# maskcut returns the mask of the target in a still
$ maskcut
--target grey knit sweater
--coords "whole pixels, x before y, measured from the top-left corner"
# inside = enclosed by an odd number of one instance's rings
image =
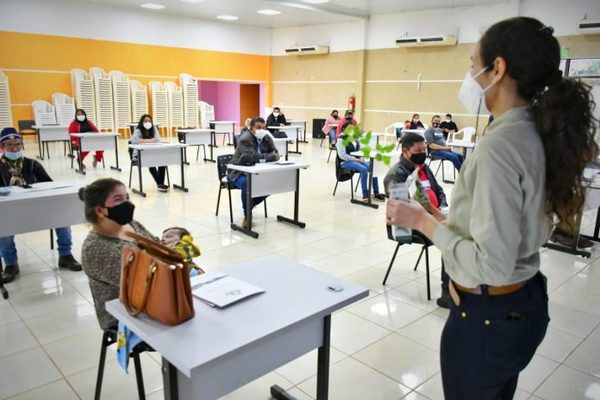
[[[97,317],[101,328],[104,330],[117,327],[118,321],[105,310],[105,302],[115,299],[119,297],[121,264],[121,254],[123,246],[128,245],[132,247],[133,243],[125,240],[104,236],[91,230],[82,244],[82,266],[84,271],[88,277]],[[143,225],[136,221],[132,221],[131,225],[137,233],[153,239],[156,239]]]

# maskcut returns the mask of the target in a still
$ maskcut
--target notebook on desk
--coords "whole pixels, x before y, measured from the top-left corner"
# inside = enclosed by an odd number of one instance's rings
[[[200,275],[191,278],[191,282],[192,294],[212,307],[224,308],[252,296],[265,292],[263,289],[220,272],[213,271]]]
[[[284,160],[279,160],[274,163],[274,164],[279,165],[287,165],[294,164],[294,161],[286,160],[288,161]]]

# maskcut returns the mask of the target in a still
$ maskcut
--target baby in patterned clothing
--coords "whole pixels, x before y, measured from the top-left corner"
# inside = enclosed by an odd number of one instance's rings
[[[189,266],[195,269],[199,272],[204,272],[201,268],[193,262],[193,258],[201,255],[200,249],[197,245],[193,243],[193,237],[187,229],[179,227],[172,227],[163,231],[161,241],[162,244],[166,246],[174,249],[184,257]]]

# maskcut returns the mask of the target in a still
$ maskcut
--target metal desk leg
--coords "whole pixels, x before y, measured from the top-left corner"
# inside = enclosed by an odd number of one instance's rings
[[[121,169],[119,166],[118,147],[118,140],[117,136],[114,137],[115,147],[115,158],[116,166],[111,166],[110,168],[113,170],[121,171]]]
[[[78,147],[77,152],[78,158],[77,162],[78,164],[78,170],[77,168],[76,172],[83,175],[86,175],[86,173],[83,167],[82,153],[81,148],[82,144],[81,143],[81,138],[78,138]]]
[[[373,203],[371,194],[372,192],[373,168],[374,170],[374,158],[370,156],[370,162],[368,178],[369,179],[368,184],[368,197],[367,201],[364,201],[356,199],[351,199],[351,203],[365,206],[373,208],[378,209],[378,205]]]
[[[162,370],[164,390],[164,400],[178,400],[179,398],[178,388],[177,369],[167,360],[163,356],[161,370]]]
[[[143,192],[142,173],[142,166],[141,168],[142,162],[142,153],[144,153],[140,150],[139,149],[138,154],[137,164],[138,170],[139,186],[139,190],[132,188],[132,192],[142,196],[146,198],[146,194],[147,193]]]
[[[597,242],[600,242],[600,236],[599,238],[600,230],[600,206],[597,210],[596,220],[595,225],[593,236],[585,235],[580,235],[580,237]]]
[[[180,163],[181,171],[181,185],[179,185],[173,184],[173,188],[179,190],[186,192],[190,191],[189,190],[189,189],[185,187],[185,176],[184,178],[185,172],[184,161],[184,157],[186,153],[186,148],[182,146],[181,151],[181,165]]]
[[[296,169],[296,189],[294,193],[294,219],[290,219],[290,218],[279,215],[277,217],[278,222],[286,222],[297,226],[301,228],[305,228],[306,224],[299,221],[299,181],[300,171]]]
[[[211,132],[211,143],[208,145],[210,149],[210,158],[207,158],[206,155],[206,145],[203,145],[204,156],[204,160],[205,162],[209,161],[214,163],[215,162],[213,155],[213,143],[216,143],[216,139],[214,135],[214,132]]]
[[[38,159],[43,160],[44,160],[44,153],[43,144],[41,141],[40,130],[36,128],[36,132],[38,137],[38,146],[39,154],[37,157]]]
[[[252,191],[252,174],[246,174],[247,180],[247,189],[246,193],[247,205],[247,213],[246,220],[249,228],[247,229],[234,223],[229,226],[234,230],[239,231],[248,235],[256,239],[259,236],[258,232],[252,231],[252,214],[253,204],[251,195]]]
[[[330,343],[331,321],[331,315],[327,315],[324,319],[323,340],[323,344],[318,350],[318,359],[317,382],[317,389],[316,400],[327,400],[328,398],[329,375],[330,355]]]
[[[294,151],[290,151],[290,153],[301,154],[302,154],[299,150],[299,134],[297,129],[295,144],[296,146],[296,150]]]
[[[5,287],[4,286],[1,275],[1,272],[0,273],[0,292],[2,293],[2,297],[5,299],[7,299],[9,298],[9,294]],[[2,271],[3,271],[2,260],[0,256],[0,271]]]

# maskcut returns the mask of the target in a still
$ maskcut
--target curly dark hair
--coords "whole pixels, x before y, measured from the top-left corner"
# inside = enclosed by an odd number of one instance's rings
[[[506,61],[508,75],[516,81],[519,95],[529,103],[528,110],[535,124],[544,146],[546,161],[546,210],[549,215],[556,215],[561,223],[571,232],[575,231],[577,215],[581,212],[585,199],[585,188],[583,180],[583,170],[588,163],[595,160],[598,153],[598,146],[594,139],[598,121],[594,116],[595,105],[589,86],[577,80],[564,78],[559,68],[560,58],[560,50],[559,43],[553,35],[553,29],[544,25],[534,18],[518,17],[498,22],[488,29],[480,41],[480,55],[484,65],[490,70],[496,57],[501,57]]]

